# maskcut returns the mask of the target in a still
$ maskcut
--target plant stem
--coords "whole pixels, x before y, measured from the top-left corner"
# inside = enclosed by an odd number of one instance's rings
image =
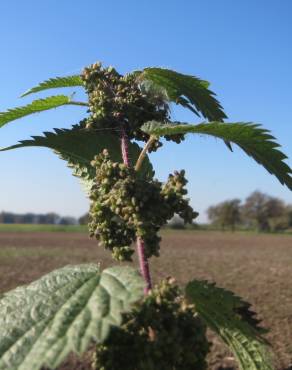
[[[88,103],[75,101],[71,101],[66,104],[71,105],[85,106],[88,107],[89,105]]]
[[[140,154],[137,161],[135,166],[135,170],[137,171],[139,170],[146,155],[148,150],[156,139],[156,137],[154,136],[150,136],[149,140],[148,140]]]
[[[151,278],[148,260],[145,254],[145,245],[143,240],[141,237],[137,237],[137,242],[136,240],[138,257],[140,269],[141,274],[145,280],[146,286],[144,290],[144,294],[146,295],[152,287]],[[122,127],[121,138],[121,149],[123,162],[128,168],[130,165],[128,146],[128,138],[124,129]],[[147,152],[147,150],[152,143],[152,141],[150,142],[151,137],[146,144],[138,159],[137,163],[135,167],[135,171],[139,169]],[[144,154],[142,154],[144,150]],[[138,166],[137,168],[137,164],[139,164]]]
[[[128,146],[128,138],[126,133],[124,129],[122,127],[121,140],[121,150],[122,154],[123,162],[127,167],[130,167],[129,155]]]
[[[145,255],[145,247],[143,239],[141,237],[137,237],[137,250],[140,268],[141,273],[146,283],[146,287],[144,289],[145,296],[147,294],[152,287],[151,277],[150,272],[148,260],[146,256]]]

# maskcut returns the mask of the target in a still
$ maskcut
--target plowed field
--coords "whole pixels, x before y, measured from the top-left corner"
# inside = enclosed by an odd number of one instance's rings
[[[155,281],[167,276],[174,276],[181,285],[194,278],[206,279],[217,282],[219,286],[231,289],[253,304],[253,308],[258,312],[265,326],[271,329],[267,336],[272,346],[274,353],[274,358],[277,369],[288,370],[292,363],[292,236],[276,235],[256,235],[252,234],[185,231],[164,231],[163,236],[161,259],[154,258],[150,261]],[[14,288],[18,285],[27,283],[56,268],[69,264],[88,262],[101,262],[103,268],[112,264],[109,254],[98,248],[95,241],[89,239],[85,233],[52,232],[0,232],[0,293]],[[213,346],[212,354],[210,358],[210,369],[227,368],[235,368],[235,362],[231,354],[225,348],[218,339],[211,335]],[[72,357],[68,363],[63,365],[60,369],[89,370],[85,357],[83,364],[78,360]]]

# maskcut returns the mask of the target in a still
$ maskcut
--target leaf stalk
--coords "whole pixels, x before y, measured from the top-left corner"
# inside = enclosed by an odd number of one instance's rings
[[[140,169],[144,159],[146,156],[148,150],[152,145],[155,141],[157,136],[151,135],[149,139],[145,145],[138,158],[135,166],[135,170],[138,171]]]

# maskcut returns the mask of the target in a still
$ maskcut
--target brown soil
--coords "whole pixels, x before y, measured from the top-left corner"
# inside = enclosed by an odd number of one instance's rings
[[[154,258],[150,261],[155,281],[167,276],[175,276],[181,285],[194,278],[206,279],[216,281],[218,285],[232,290],[253,304],[255,309],[263,320],[264,325],[271,329],[267,337],[273,348],[275,364],[277,369],[288,369],[292,362],[292,237],[281,235],[254,235],[237,233],[166,231],[163,236],[161,259]],[[95,241],[89,240],[86,234],[70,233],[2,233],[0,235],[0,293],[22,284],[27,283],[56,268],[69,264],[88,262],[101,262],[103,268],[113,263],[108,253],[97,247]],[[232,356],[216,337],[210,335],[213,345],[212,354],[210,358],[210,369],[226,368],[235,368],[235,362]],[[73,357],[59,370],[88,370],[88,360],[84,360],[82,365],[78,359]]]

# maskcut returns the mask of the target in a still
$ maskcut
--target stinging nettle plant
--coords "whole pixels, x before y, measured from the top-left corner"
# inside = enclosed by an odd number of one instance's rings
[[[210,348],[206,335],[206,326],[217,333],[233,352],[242,370],[269,370],[273,368],[267,349],[268,344],[263,336],[265,332],[247,303],[232,293],[206,281],[193,280],[182,290],[171,277],[153,287],[148,261],[151,256],[159,256],[159,229],[176,213],[188,224],[198,215],[188,203],[184,170],[176,171],[163,183],[155,179],[148,153],[159,149],[167,143],[162,138],[181,144],[188,133],[207,135],[222,139],[231,151],[233,142],[292,190],[291,170],[284,161],[286,157],[268,131],[255,123],[223,123],[226,116],[206,81],[163,68],[147,68],[121,76],[113,67],[104,68],[99,62],[84,69],[81,75],[52,78],[25,92],[24,96],[50,89],[69,87],[83,87],[88,96],[88,102],[75,101],[74,96],[56,95],[34,101],[30,104],[0,113],[0,126],[30,114],[66,105],[74,105],[87,108],[87,117],[69,129],[58,129],[5,148],[0,151],[33,146],[50,148],[56,152],[82,181],[90,199],[90,234],[98,240],[98,244],[111,251],[113,258],[119,261],[131,261],[135,248],[138,255],[140,271],[121,264],[101,271],[99,265],[91,264],[69,266],[53,271],[35,282],[3,294],[0,298],[0,370],[38,370],[44,367],[54,369],[62,363],[70,352],[81,355],[95,342],[92,369],[120,369],[131,370],[207,369],[206,356]],[[192,124],[171,121],[170,105],[174,103],[187,108],[207,122]],[[143,149],[135,142],[145,142]]]

